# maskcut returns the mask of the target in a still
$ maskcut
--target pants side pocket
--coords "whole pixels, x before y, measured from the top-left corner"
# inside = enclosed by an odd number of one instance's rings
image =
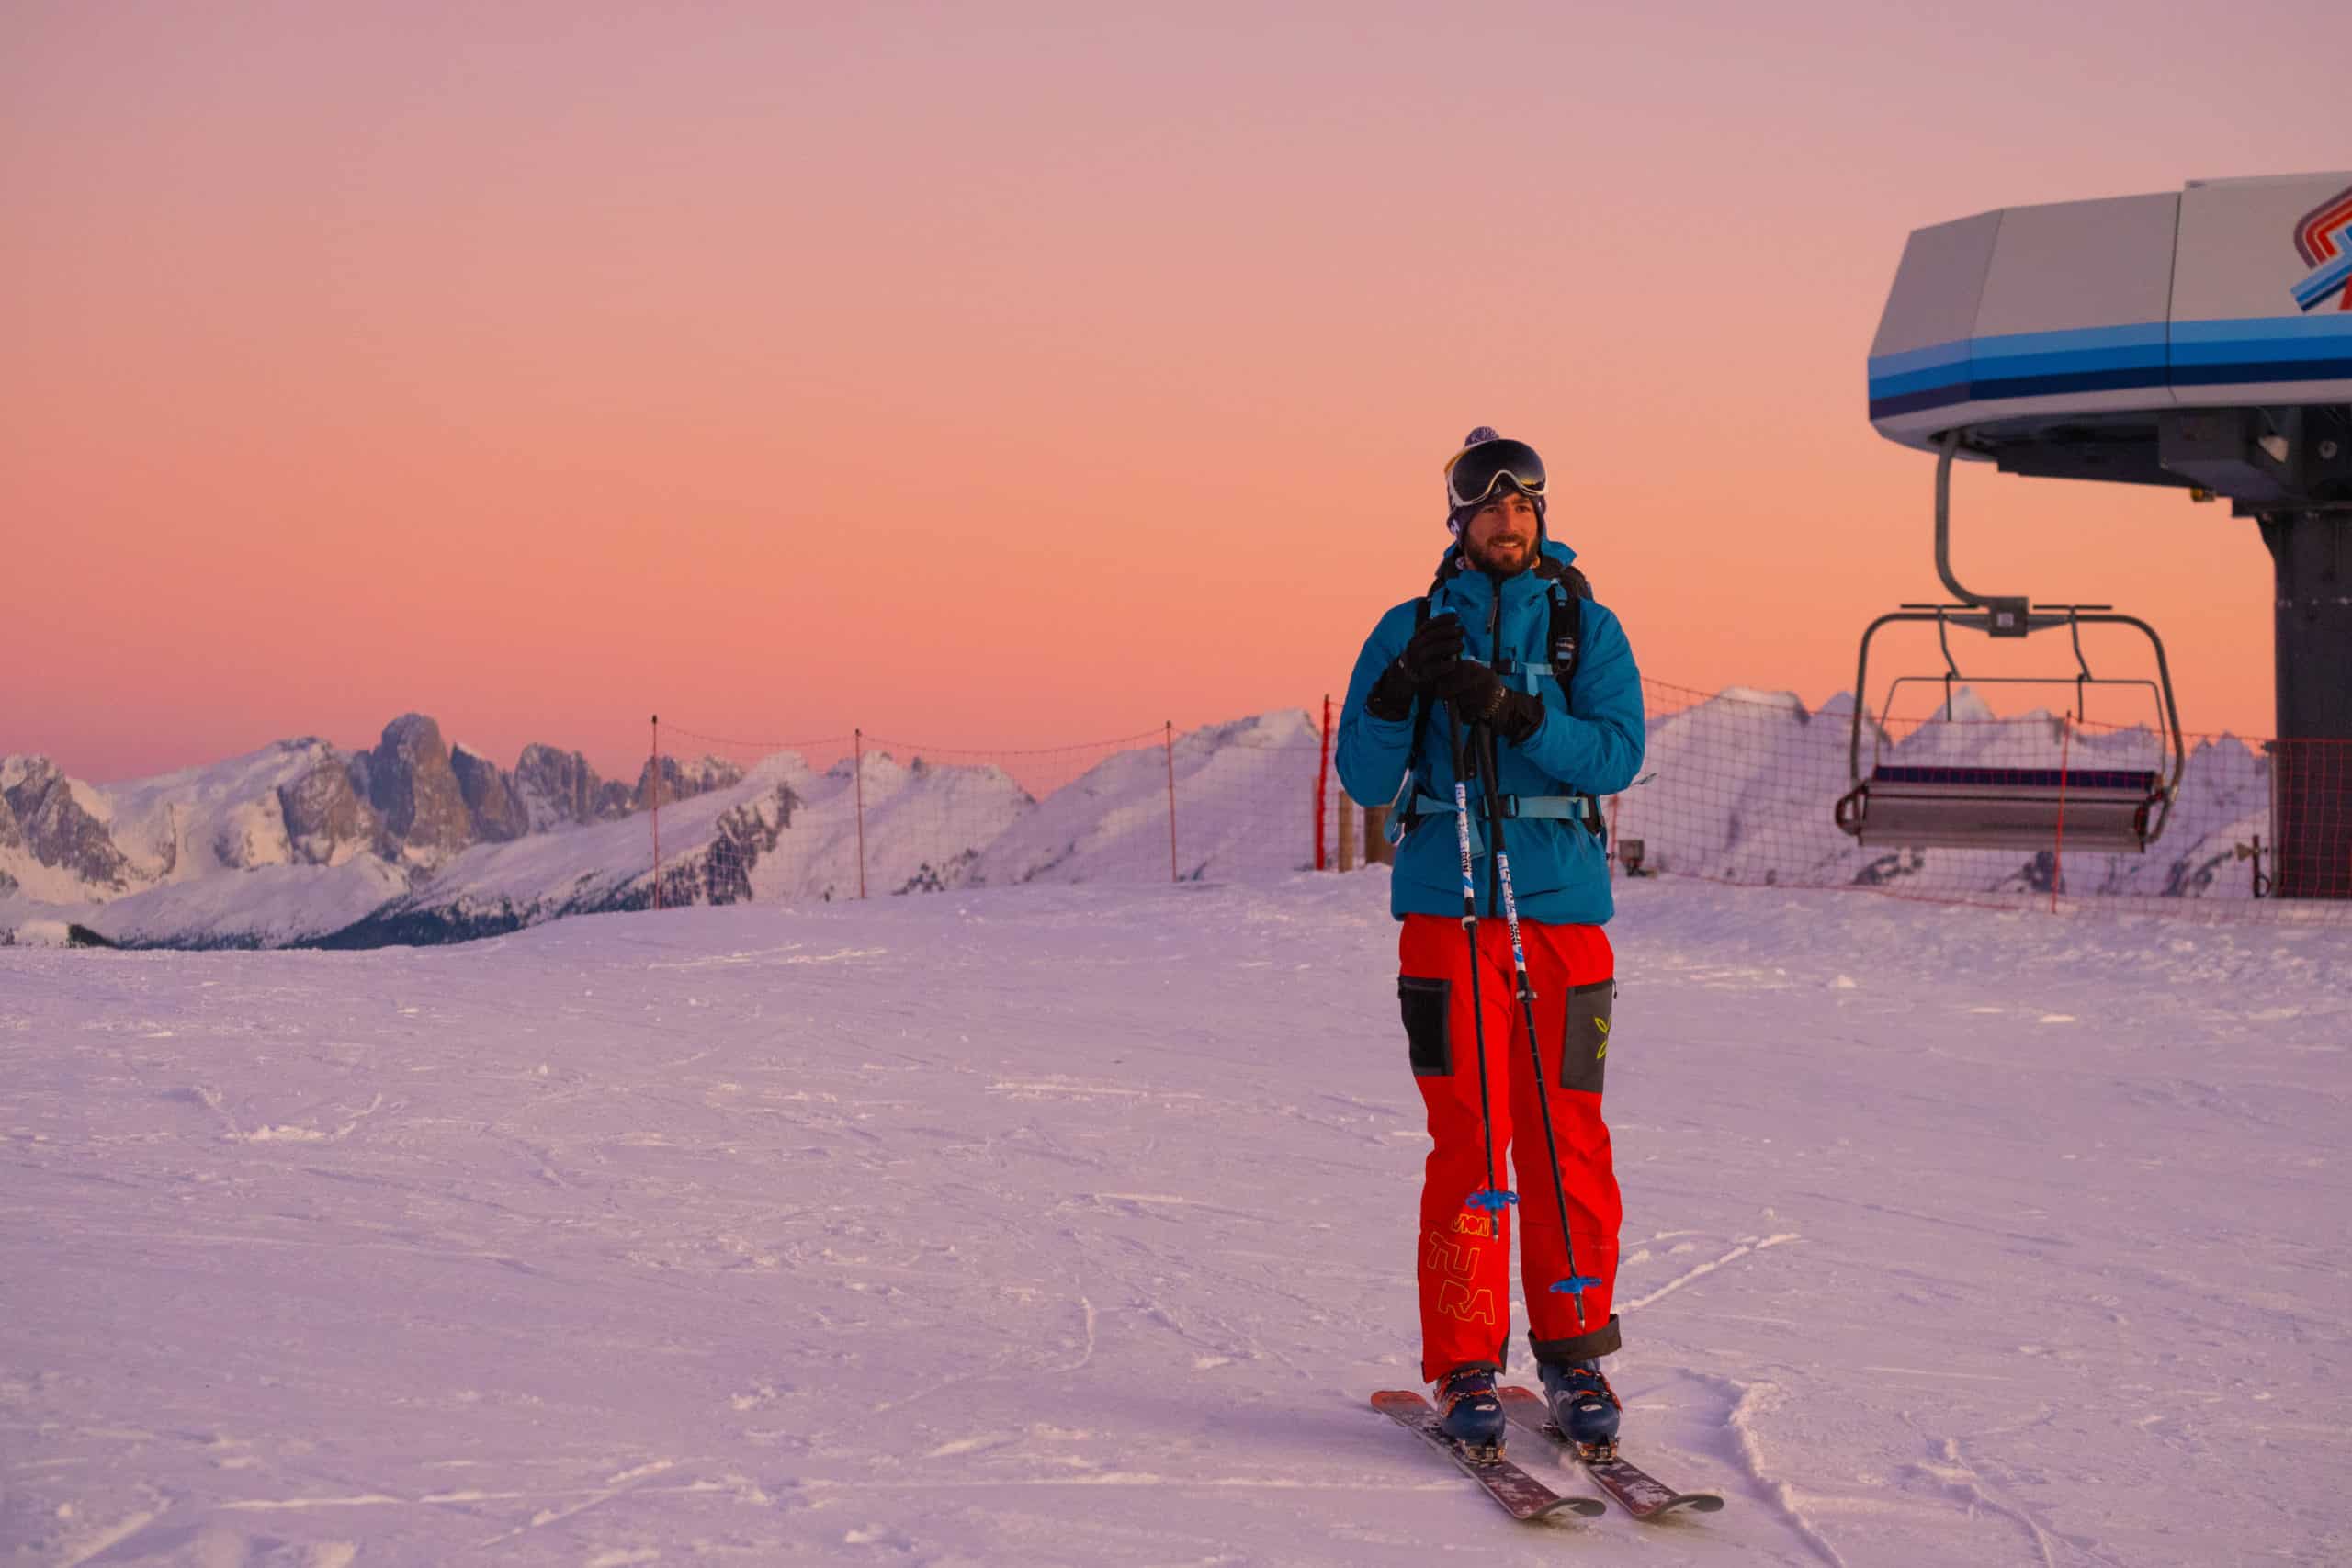
[[[1450,979],[1400,976],[1398,982],[1400,1008],[1408,1043],[1408,1054],[1414,1076],[1450,1077],[1453,1070],[1450,1030]]]

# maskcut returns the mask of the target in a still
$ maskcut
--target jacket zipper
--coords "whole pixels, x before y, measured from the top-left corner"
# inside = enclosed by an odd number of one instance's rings
[[[1490,575],[1493,602],[1490,622],[1490,667],[1500,678],[1503,674],[1505,664],[1501,638],[1504,579]],[[1488,916],[1499,917],[1501,910],[1501,874],[1500,858],[1492,841],[1487,845],[1489,863]],[[1499,775],[1501,751],[1498,741],[1491,747],[1493,777],[1486,779],[1490,802],[1498,801],[1501,792]],[[1488,835],[1490,841],[1497,836],[1495,823],[1489,819]]]

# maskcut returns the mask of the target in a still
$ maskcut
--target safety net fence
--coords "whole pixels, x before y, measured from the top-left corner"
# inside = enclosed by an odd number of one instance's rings
[[[2141,910],[2184,918],[2352,921],[2352,742],[2246,739],[2097,722],[2066,712],[1996,716],[1967,692],[1928,683],[1907,711],[1856,715],[1848,697],[1811,710],[1794,695],[1739,687],[1713,694],[1646,680],[1647,751],[1635,784],[1599,802],[1611,875],[1842,890],[2000,907]],[[661,906],[888,896],[1035,883],[1220,882],[1357,867],[1392,858],[1386,811],[1348,799],[1332,766],[1338,702],[1183,730],[1169,726],[1045,750],[947,748],[866,731],[796,740],[736,739],[662,722],[637,792],[647,827],[648,901]]]
[[[1294,708],[1178,732],[1171,724],[1113,738],[1045,749],[975,749],[942,746],[869,732],[792,741],[733,739],[659,723],[660,746],[639,785],[660,904],[867,897],[1037,883],[1225,881],[1315,867],[1319,795],[1326,848],[1337,813],[1325,775],[1325,731],[1318,717]]]
[[[1714,694],[1645,682],[1649,738],[1641,781],[1606,803],[1612,863],[1620,873],[1791,887],[1851,888],[1968,903],[2311,919],[2352,919],[2352,743],[2245,739],[2089,721],[2067,713],[1996,716],[1960,688],[1923,712],[1855,713],[1849,697],[1811,710],[1791,694],[1736,689]]]

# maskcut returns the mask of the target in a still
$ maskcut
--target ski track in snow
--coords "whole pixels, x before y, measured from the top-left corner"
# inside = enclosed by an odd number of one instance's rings
[[[1793,1532],[1830,1568],[1846,1568],[1846,1561],[1808,1514],[1791,1480],[1769,1472],[1758,1421],[1785,1393],[1778,1384],[1767,1382],[1743,1382],[1728,1378],[1712,1379],[1728,1385],[1736,1396],[1725,1416],[1725,1427],[1733,1439],[1738,1462],[1758,1493],[1764,1496]]]
[[[2333,1485],[2352,1457],[2339,1417],[2346,1374],[2341,987],[2352,938],[2321,930],[2182,931],[2145,918],[2028,919],[1861,898],[1656,885],[1624,888],[1611,1116],[1628,1216],[1618,1292],[1630,1452],[1668,1482],[1725,1494],[1724,1513],[1644,1527],[1619,1517],[1519,1527],[1364,1404],[1371,1390],[1415,1382],[1414,1212],[1425,1134],[1395,1019],[1384,873],[1220,888],[1034,889],[583,919],[468,947],[351,953],[0,953],[0,1568],[148,1564],[300,1568],[473,1561],[616,1567],[698,1558],[857,1563],[1412,1564],[1451,1550],[1510,1566],[1591,1550],[1656,1564],[2098,1568],[2248,1560],[2352,1562],[2352,1526]]]
[[[1797,1233],[1781,1233],[1741,1243],[1718,1258],[1701,1264],[1669,1280],[1653,1291],[1620,1304],[1619,1311],[1637,1311],[1647,1307],[1693,1281],[1757,1251],[1802,1239]]]

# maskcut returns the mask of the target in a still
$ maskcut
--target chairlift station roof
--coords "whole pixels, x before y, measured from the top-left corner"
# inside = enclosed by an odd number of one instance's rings
[[[1927,449],[1947,430],[1968,428],[1962,453],[1991,457],[2018,471],[2155,483],[2210,484],[2209,475],[2164,461],[2158,437],[2175,411],[2276,410],[2352,403],[2352,171],[2302,175],[2190,182],[2179,192],[2002,209],[1916,231],[1907,242],[1869,358],[1869,417],[1885,437]],[[2222,483],[2224,492],[2256,501],[2263,487]]]

